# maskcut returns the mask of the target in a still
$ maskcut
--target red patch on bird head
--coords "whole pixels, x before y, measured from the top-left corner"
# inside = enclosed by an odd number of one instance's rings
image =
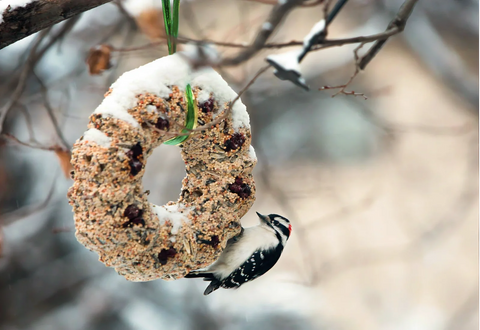
[[[288,227],[289,231],[289,234],[291,234],[292,230],[292,226],[290,223]]]

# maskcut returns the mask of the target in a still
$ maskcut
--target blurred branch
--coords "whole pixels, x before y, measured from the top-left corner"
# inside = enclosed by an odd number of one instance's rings
[[[10,12],[8,5],[3,14],[3,21],[0,25],[0,49],[5,47],[36,32],[52,26],[62,21],[86,11],[109,2],[112,0],[37,0],[27,4],[26,6],[16,8]]]
[[[18,139],[18,138],[11,134],[7,133],[0,134],[0,138],[3,138],[7,140],[10,140],[20,145],[28,147],[34,149],[49,151],[56,151],[63,150],[61,151],[66,151],[69,150],[56,145],[54,146],[44,146],[40,144],[35,143],[35,144],[24,142]]]
[[[472,289],[470,294],[457,311],[453,315],[444,328],[444,329],[449,330],[455,330],[462,329],[462,325],[469,321],[469,317],[478,313],[479,301],[479,290],[477,285],[476,287]]]
[[[290,201],[284,190],[279,187],[274,183],[272,181],[270,176],[272,172],[270,164],[268,162],[268,158],[265,154],[260,143],[256,148],[256,153],[261,161],[262,166],[259,175],[266,189],[275,200],[281,208],[283,208],[287,216],[295,225],[294,229],[296,234],[299,238],[298,241],[302,252],[303,265],[306,269],[306,273],[311,277],[308,280],[309,284],[316,276],[316,271],[311,261],[316,259],[321,256],[319,251],[315,251],[315,256],[312,254],[313,250],[309,244],[307,236],[307,230],[306,226],[301,226],[300,218],[295,208]]]
[[[441,35],[432,24],[427,16],[422,11],[418,11],[409,24],[416,33],[405,34],[405,39],[410,46],[426,65],[450,87],[452,91],[456,92],[470,104],[472,112],[478,116],[479,104],[478,106],[479,96],[479,89],[478,76],[466,67],[465,63],[459,55],[445,43]],[[389,9],[391,9],[391,5],[388,5]],[[473,70],[478,73],[478,69]],[[424,46],[428,44],[428,47]]]
[[[316,6],[325,2],[325,0],[314,0],[312,1],[304,1],[304,3],[299,6],[301,7],[312,7]],[[279,1],[275,0],[244,0],[242,1],[249,2],[253,2],[268,5],[277,5]]]
[[[51,37],[45,46],[38,50],[40,45],[44,39],[49,33],[51,29],[49,28],[39,33],[39,37],[34,42],[34,44],[31,49],[19,77],[17,85],[10,99],[4,107],[0,111],[0,135],[3,131],[3,125],[6,117],[9,112],[15,105],[22,95],[27,83],[27,79],[37,63],[54,44],[68,33],[78,21],[78,17],[76,17],[66,22],[59,30],[56,34]]]
[[[379,248],[349,253],[342,257],[337,257],[333,259],[323,262],[315,273],[313,282],[308,284],[314,284],[332,277],[340,273],[354,268],[363,267],[375,264],[397,261],[416,256],[420,247],[439,238],[448,233],[452,233],[452,227],[457,227],[465,221],[469,213],[478,200],[478,177],[474,180],[471,179],[478,174],[478,135],[474,134],[469,144],[467,166],[462,190],[453,203],[452,207],[442,219],[436,222],[431,228],[420,233],[408,244],[402,247],[386,248]]]
[[[8,113],[17,102],[21,96],[23,92],[26,85],[27,79],[31,71],[36,63],[36,51],[40,44],[49,32],[49,29],[48,29],[41,32],[39,36],[35,41],[33,46],[31,49],[28,57],[21,73],[19,79],[17,86],[12,94],[10,99],[5,106],[1,109],[0,114],[0,134],[3,130],[3,124]]]
[[[50,119],[54,127],[56,133],[58,137],[66,150],[70,149],[69,145],[61,130],[57,120],[55,116],[54,111],[50,103],[48,95],[48,90],[44,83],[43,82],[40,77],[38,77],[33,71],[33,76],[36,78],[39,83],[41,87],[42,97],[43,95],[45,109],[46,109]]]
[[[36,213],[46,208],[50,201],[54,193],[55,189],[57,175],[55,172],[54,179],[51,185],[50,189],[44,201],[39,204],[35,205],[26,206],[11,212],[4,214],[0,214],[0,226],[6,226],[12,223],[28,216]]]

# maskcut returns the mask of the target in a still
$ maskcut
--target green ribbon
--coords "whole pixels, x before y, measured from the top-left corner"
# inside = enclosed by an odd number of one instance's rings
[[[185,129],[182,130],[182,133],[188,133],[196,127],[198,116],[198,108],[197,108],[193,92],[191,88],[190,84],[188,84],[185,91],[185,95],[187,102],[187,112],[186,116]],[[177,145],[182,143],[188,139],[190,135],[182,135],[171,139],[164,142],[164,144],[171,145]]]
[[[176,50],[176,40],[178,36],[179,24],[179,8],[180,0],[173,0],[173,12],[171,9],[170,4],[170,0],[162,0],[162,7],[164,22],[165,29],[166,33],[169,55],[175,54]]]

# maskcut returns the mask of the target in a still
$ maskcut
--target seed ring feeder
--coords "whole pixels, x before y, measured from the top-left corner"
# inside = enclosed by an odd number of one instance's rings
[[[74,169],[71,174],[74,182],[68,193],[69,202],[73,208],[77,240],[86,247],[99,255],[99,260],[131,281],[147,281],[161,278],[167,280],[182,278],[190,271],[208,266],[217,259],[229,239],[239,234],[241,230],[240,220],[251,207],[255,199],[255,185],[252,172],[257,160],[252,146],[248,112],[240,99],[235,102],[227,118],[210,128],[187,135],[196,125],[202,126],[225,114],[231,102],[237,95],[212,68],[193,70],[185,58],[178,53],[157,60],[124,74],[113,84],[100,105],[90,117],[87,132],[73,145],[71,162]],[[154,149],[163,143],[179,145],[186,171],[178,201],[159,206],[149,202],[142,185],[142,179],[148,159]]]

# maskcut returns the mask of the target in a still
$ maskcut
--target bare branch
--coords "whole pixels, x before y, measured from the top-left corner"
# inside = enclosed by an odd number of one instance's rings
[[[398,32],[402,32],[406,25],[406,23],[412,12],[414,7],[418,0],[405,0],[395,17],[389,24],[387,27],[387,31],[395,28],[398,29]],[[359,70],[364,70],[365,68],[370,62],[378,53],[382,49],[388,38],[376,41],[375,43],[369,50],[362,58],[358,63]]]
[[[112,1],[110,0],[38,0],[30,3],[23,7],[19,7],[10,11],[8,6],[3,13],[3,21],[0,25],[0,49],[5,47],[34,33],[49,27],[83,12]]]
[[[262,49],[271,35],[286,16],[293,8],[302,4],[304,0],[289,0],[277,4],[270,13],[269,17],[257,33],[256,37],[252,44],[241,52],[232,57],[222,59],[220,63],[215,63],[216,66],[232,66],[237,65],[250,59]],[[204,63],[192,63],[196,66],[204,65]]]
[[[354,51],[355,63],[355,70],[353,74],[345,84],[337,86],[325,86],[319,89],[322,90],[340,88],[340,91],[331,96],[334,97],[339,94],[358,96],[363,96],[365,100],[367,98],[363,93],[347,92],[345,90],[358,74],[359,72],[364,70],[365,68],[383,47],[390,36],[403,31],[416,3],[419,0],[405,0],[393,20],[389,24],[382,37],[376,41],[372,47],[368,50],[366,54],[359,58],[358,52],[366,42],[362,42]]]

